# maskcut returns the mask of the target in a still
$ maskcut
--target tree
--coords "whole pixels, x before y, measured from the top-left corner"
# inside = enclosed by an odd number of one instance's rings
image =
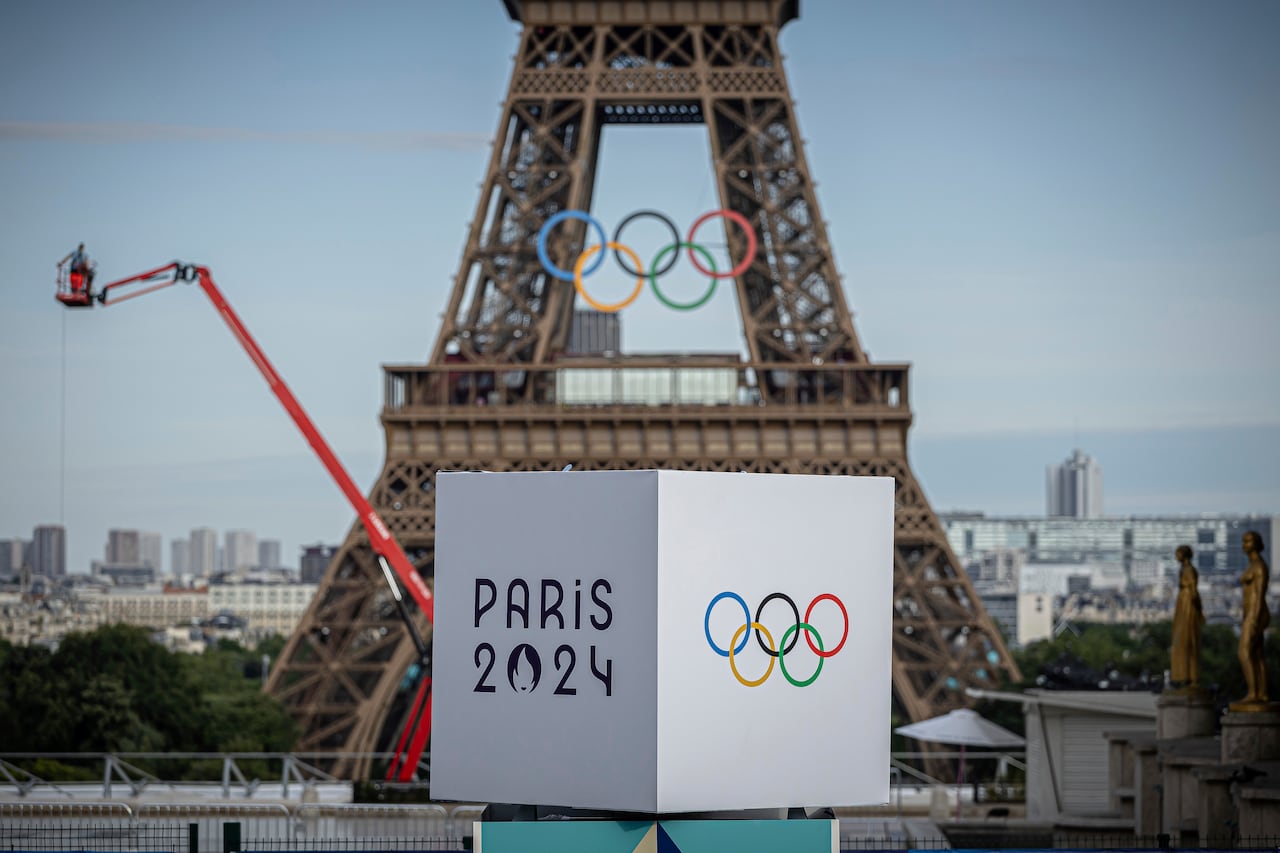
[[[296,725],[277,701],[261,692],[260,653],[223,641],[200,656],[173,653],[152,641],[146,629],[116,625],[67,636],[55,653],[41,647],[22,647],[0,640],[0,750],[15,752],[107,752],[166,751],[189,752],[255,751],[286,752],[292,750],[298,734]],[[189,761],[139,762],[144,768],[170,778],[182,778],[195,770]],[[40,775],[59,772],[58,764],[44,761]]]
[[[1139,626],[1087,624],[1076,634],[1066,633],[1050,640],[1039,641],[1013,653],[1024,676],[1023,687],[1034,687],[1038,676],[1054,662],[1066,656],[1075,658],[1105,679],[1114,673],[1126,678],[1148,677],[1152,682],[1161,683],[1169,662],[1169,652],[1172,642],[1172,621],[1163,621]],[[1231,625],[1205,625],[1201,632],[1201,686],[1214,695],[1220,705],[1242,697],[1245,691],[1242,671],[1237,657],[1238,629]],[[1268,683],[1274,696],[1280,689],[1277,667],[1280,663],[1280,631],[1270,630],[1266,638],[1265,655],[1268,662]]]

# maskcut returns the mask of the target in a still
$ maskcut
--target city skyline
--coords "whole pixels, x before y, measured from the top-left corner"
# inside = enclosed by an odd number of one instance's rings
[[[87,574],[105,566],[149,566],[159,576],[191,576],[206,577],[222,573],[232,574],[252,570],[290,568],[282,559],[282,543],[278,538],[258,537],[255,531],[229,530],[222,532],[222,545],[218,541],[218,531],[206,527],[194,528],[185,536],[167,537],[153,531],[113,527],[106,531],[105,540],[101,553],[80,567],[66,561],[66,574]],[[25,563],[34,567],[35,553],[33,545],[40,531],[49,529],[49,525],[41,525],[25,536],[0,530],[0,571],[16,573]],[[246,542],[252,544],[252,557],[236,558],[226,554]],[[318,543],[300,545],[294,569],[301,567],[306,553]],[[200,559],[192,561],[192,552],[200,552]],[[166,541],[169,546],[167,563],[164,557]],[[71,533],[62,527],[64,537]]]
[[[431,9],[409,3],[315,11],[300,3],[159,8],[142,4],[15,5],[0,40],[0,186],[10,228],[0,235],[0,270],[11,319],[0,347],[0,528],[21,537],[37,523],[64,523],[70,568],[101,550],[100,531],[124,525],[175,536],[205,523],[221,530],[271,527],[289,555],[308,542],[341,542],[354,517],[200,294],[182,287],[116,308],[67,314],[52,301],[53,263],[80,239],[99,262],[100,283],[179,257],[206,263],[360,485],[368,486],[382,463],[379,363],[423,361],[438,329],[508,76],[516,31],[496,1]],[[1280,71],[1273,47],[1280,11],[1273,3],[974,4],[806,2],[782,36],[809,160],[859,333],[875,360],[912,360],[913,465],[936,509],[1039,512],[1044,465],[1081,445],[1106,467],[1108,512],[1275,512],[1280,494],[1280,350],[1275,270],[1280,268],[1280,121],[1273,107]],[[605,133],[595,212],[611,224],[635,207],[659,207],[684,223],[715,204],[703,127]],[[722,288],[703,311],[677,317],[646,303],[620,316],[627,350],[741,350],[732,288]],[[189,56],[237,55],[235,68],[172,62],[148,49],[169,32],[185,32]],[[65,61],[66,19],[92,29],[104,55],[82,63]]]

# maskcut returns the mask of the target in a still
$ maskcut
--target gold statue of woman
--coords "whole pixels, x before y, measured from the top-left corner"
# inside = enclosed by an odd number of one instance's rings
[[[1238,655],[1242,665],[1248,693],[1242,700],[1229,704],[1232,711],[1260,711],[1272,709],[1268,702],[1266,678],[1266,662],[1264,656],[1264,635],[1270,620],[1270,615],[1265,599],[1269,582],[1269,567],[1261,555],[1265,545],[1259,533],[1248,531],[1243,536],[1243,549],[1248,558],[1248,564],[1241,578],[1243,590],[1243,615],[1238,650]]]
[[[1198,589],[1198,573],[1192,562],[1193,551],[1189,545],[1180,545],[1176,551],[1176,557],[1180,565],[1179,588],[1174,611],[1171,656],[1171,682],[1189,692],[1199,691],[1201,634],[1201,627],[1205,621]]]

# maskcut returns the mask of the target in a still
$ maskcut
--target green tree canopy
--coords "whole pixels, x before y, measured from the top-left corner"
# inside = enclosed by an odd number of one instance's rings
[[[15,646],[0,639],[0,752],[106,752],[163,751],[196,752],[251,751],[288,752],[296,743],[297,727],[277,701],[261,692],[261,654],[278,653],[279,642],[250,650],[224,640],[201,655],[176,654],[153,642],[147,629],[117,624],[67,636],[54,653],[42,647]],[[167,767],[166,772],[182,776],[183,768]]]

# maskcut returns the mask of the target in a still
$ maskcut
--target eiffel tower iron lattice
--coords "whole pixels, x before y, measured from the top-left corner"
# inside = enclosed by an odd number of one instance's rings
[[[386,462],[369,497],[424,577],[432,581],[435,474],[441,470],[669,469],[890,476],[897,482],[893,680],[896,701],[906,716],[917,721],[966,704],[965,687],[992,688],[1017,669],[963,570],[907,461],[908,365],[871,363],[857,339],[806,163],[778,44],[779,30],[798,15],[798,0],[504,0],[508,14],[524,27],[481,195],[430,363],[384,367]],[[748,359],[688,356],[577,356],[565,360],[575,303],[575,287],[546,273],[535,250],[539,230],[558,211],[590,210],[602,127],[611,124],[705,124],[721,206],[744,216],[757,235],[755,256],[734,280]],[[346,752],[328,768],[337,775],[361,778],[373,768],[360,754],[387,747],[407,715],[416,655],[358,523],[334,556],[314,600],[273,671],[267,688],[283,701],[304,730],[298,749]],[[554,231],[547,250],[557,265],[570,270],[588,235],[584,223],[571,220]],[[662,387],[660,405],[640,404],[626,391],[639,383]],[[748,243],[740,229],[727,227],[730,251],[743,258]],[[733,387],[726,398],[708,401],[705,389],[718,383]]]

